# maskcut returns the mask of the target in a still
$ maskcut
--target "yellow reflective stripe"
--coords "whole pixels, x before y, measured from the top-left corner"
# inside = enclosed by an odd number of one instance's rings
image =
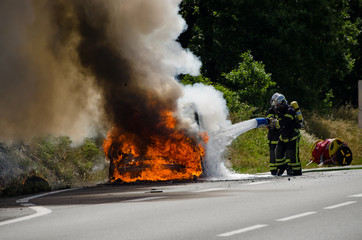
[[[299,132],[298,135],[292,138],[292,140],[295,140],[301,137],[301,134]]]
[[[296,164],[297,162],[300,166],[299,152],[299,141],[300,140],[296,141],[296,149],[295,153],[296,155],[295,154]]]
[[[274,114],[269,114],[268,113],[267,118],[274,117]]]
[[[294,120],[294,117],[293,116],[289,114],[286,114],[283,116],[288,117],[292,120]]]
[[[299,163],[296,165],[292,165],[292,170],[301,170],[301,164]]]
[[[270,141],[270,144],[278,144],[278,141]]]
[[[279,121],[278,119],[275,123],[276,128],[279,129],[280,127]]]
[[[293,141],[301,137],[301,134],[300,133],[294,137],[290,139],[283,139],[281,135],[279,138],[280,140],[286,143],[292,141]]]
[[[297,163],[291,163],[289,164],[293,167],[297,167],[300,166],[300,162],[295,162]]]
[[[286,159],[284,158],[280,159],[276,159],[276,166],[281,166],[285,164],[286,164]]]

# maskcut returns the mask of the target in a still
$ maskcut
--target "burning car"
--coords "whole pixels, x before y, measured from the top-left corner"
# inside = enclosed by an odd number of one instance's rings
[[[207,132],[195,132],[177,127],[177,121],[172,112],[161,112],[161,122],[159,122],[157,128],[161,129],[158,133],[145,140],[134,134],[121,131],[120,129],[114,128],[109,132],[103,146],[107,157],[110,161],[109,176],[110,181],[132,182],[139,181],[157,181],[193,179],[200,176],[203,172],[202,167],[205,154],[205,145],[207,141]],[[183,117],[188,116],[190,125],[196,127],[200,130],[200,118],[193,104],[188,104],[183,109],[182,113]]]

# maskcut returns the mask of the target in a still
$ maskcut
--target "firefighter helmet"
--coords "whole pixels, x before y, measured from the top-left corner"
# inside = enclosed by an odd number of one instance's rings
[[[279,94],[275,99],[273,102],[273,104],[277,109],[283,107],[288,104],[288,103],[284,95],[283,94]]]
[[[273,103],[276,98],[281,94],[279,93],[274,93],[271,98],[271,101],[270,102],[273,107]]]

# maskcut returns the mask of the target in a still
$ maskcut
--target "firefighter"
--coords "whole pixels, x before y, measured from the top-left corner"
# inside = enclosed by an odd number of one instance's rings
[[[302,171],[299,156],[299,143],[301,136],[299,128],[300,128],[296,112],[293,107],[289,105],[283,94],[279,94],[273,102],[276,112],[277,119],[274,123],[280,134],[277,146],[275,151],[276,153],[276,163],[278,170],[277,175],[281,176],[286,169],[288,175],[295,176],[302,175]]]
[[[270,169],[271,175],[277,175],[278,170],[277,169],[276,159],[275,154],[275,150],[278,143],[279,135],[279,129],[277,129],[274,123],[276,120],[276,113],[275,108],[274,101],[279,95],[279,93],[275,93],[271,98],[271,106],[268,110],[267,114],[267,118],[269,123],[267,127],[268,129],[268,134],[269,150],[270,158],[269,156],[270,162]]]

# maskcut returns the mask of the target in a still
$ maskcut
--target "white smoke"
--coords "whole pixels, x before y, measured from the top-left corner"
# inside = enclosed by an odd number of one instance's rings
[[[194,132],[208,132],[209,140],[206,146],[206,156],[204,160],[204,169],[206,177],[210,179],[214,178],[218,179],[227,178],[240,178],[242,175],[235,175],[226,167],[227,163],[224,156],[226,148],[231,142],[231,139],[227,136],[219,133],[224,130],[229,129],[233,126],[228,118],[229,114],[222,92],[218,91],[214,87],[197,83],[198,84],[184,86],[184,96],[178,100],[179,117],[182,121],[181,123],[185,128],[190,129]]]
[[[252,177],[256,177],[254,175],[242,174],[236,174],[231,170],[225,158],[225,154],[228,147],[234,139],[245,132],[258,127],[257,119],[252,119],[234,124],[228,119],[229,113],[223,94],[212,86],[195,83],[197,84],[184,86],[184,96],[178,100],[178,118],[181,119],[181,124],[185,128],[189,129],[193,132],[200,132],[207,131],[209,138],[209,140],[206,146],[206,157],[204,160],[204,166],[205,176],[209,179],[240,179]]]

